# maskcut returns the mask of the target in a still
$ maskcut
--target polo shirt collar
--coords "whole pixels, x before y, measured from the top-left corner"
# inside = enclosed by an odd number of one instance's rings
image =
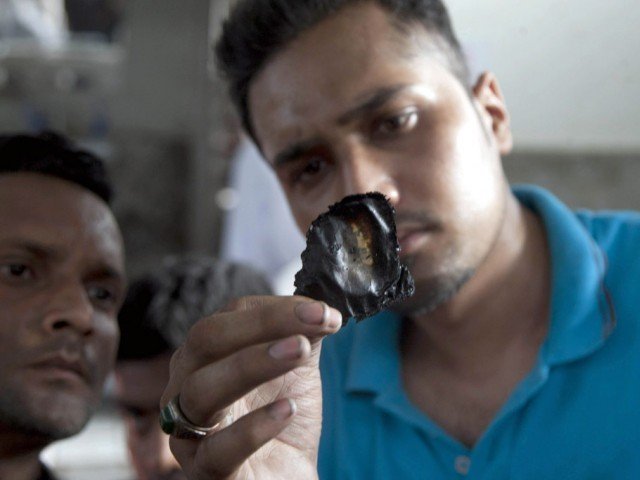
[[[573,212],[547,191],[535,186],[519,186],[513,189],[520,202],[527,206],[540,216],[545,226],[551,257],[552,293],[550,308],[550,330],[541,352],[541,361],[550,365],[571,361],[588,355],[602,346],[614,327],[615,315],[608,299],[605,282],[606,268],[606,256],[585,226]]]
[[[604,254],[575,214],[548,192],[538,187],[530,186],[519,186],[513,189],[519,201],[530,208],[541,217],[546,230],[552,261],[552,293],[550,313],[550,330],[541,351],[540,362],[548,366],[578,359],[595,351],[602,345],[613,328],[614,314],[610,311],[604,284],[606,261]],[[402,320],[398,315],[387,311],[365,320],[362,325],[349,325],[353,330],[353,342],[351,346],[346,382],[347,391],[357,391],[391,395],[402,390],[400,369],[399,344]]]

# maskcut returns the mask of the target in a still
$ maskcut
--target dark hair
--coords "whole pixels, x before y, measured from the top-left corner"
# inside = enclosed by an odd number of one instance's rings
[[[215,50],[218,67],[229,83],[230,96],[240,114],[243,126],[247,132],[257,143],[248,104],[248,94],[250,83],[271,57],[286,46],[298,36],[324,19],[347,5],[367,1],[372,1],[389,11],[399,28],[414,23],[422,24],[429,32],[434,34],[443,41],[442,47],[448,59],[452,71],[466,87],[469,75],[466,60],[455,34],[446,8],[441,0],[238,0],[224,24],[222,34],[216,45]]]
[[[104,164],[98,157],[86,151],[75,148],[68,139],[59,134],[51,132],[44,132],[37,135],[22,134],[6,135],[0,135],[0,173],[13,172],[31,172],[60,178],[76,184],[94,193],[109,204],[112,196],[112,188],[107,176]]]
[[[121,334],[118,356],[118,360],[146,359],[165,353],[172,353],[185,339],[189,328],[198,320],[222,308],[234,298],[249,295],[264,295],[273,293],[268,282],[262,274],[246,266],[199,256],[168,256],[160,268],[132,283],[118,318]]]

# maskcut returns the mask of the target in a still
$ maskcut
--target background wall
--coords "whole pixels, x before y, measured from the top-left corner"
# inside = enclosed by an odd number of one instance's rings
[[[512,182],[530,182],[546,186],[572,206],[588,208],[640,208],[640,190],[636,181],[640,176],[640,63],[636,49],[640,39],[640,3],[629,0],[537,0],[533,2],[515,2],[508,0],[447,0],[458,34],[467,52],[475,73],[490,69],[497,75],[510,111],[515,141],[514,153],[504,159],[507,173]]]
[[[637,48],[640,37],[640,3],[632,0],[543,0],[520,2],[505,0],[448,0],[449,6],[459,35],[467,47],[475,69],[488,68],[497,73],[511,110],[518,148],[527,149],[565,150],[640,151],[640,65]]]

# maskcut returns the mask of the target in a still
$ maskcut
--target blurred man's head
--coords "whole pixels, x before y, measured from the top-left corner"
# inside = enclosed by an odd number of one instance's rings
[[[407,316],[428,313],[451,299],[496,250],[511,197],[500,159],[511,147],[509,118],[496,78],[487,72],[469,86],[465,64],[443,4],[437,0],[240,0],[227,22],[217,49],[218,61],[230,82],[231,93],[249,131],[276,172],[301,232],[330,205],[349,195],[377,191],[383,193],[395,207],[402,260],[408,264],[417,286],[414,297],[396,306]]]
[[[125,283],[123,247],[120,232],[108,204],[111,190],[102,163],[90,154],[76,149],[61,137],[51,134],[0,136],[0,450],[5,457],[39,450],[52,441],[70,436],[81,430],[99,404],[104,380],[114,364],[118,339],[117,312],[124,297]]]
[[[126,420],[128,445],[133,465],[140,480],[183,478],[177,462],[172,455],[169,448],[168,436],[161,431],[158,420],[160,398],[169,377],[169,363],[172,354],[184,340],[190,327],[198,320],[217,311],[234,298],[249,295],[263,295],[271,293],[269,285],[263,276],[250,268],[203,257],[169,257],[158,270],[132,283],[119,316],[121,335],[116,372],[116,399]]]

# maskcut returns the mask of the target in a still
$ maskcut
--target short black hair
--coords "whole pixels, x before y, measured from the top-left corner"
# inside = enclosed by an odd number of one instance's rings
[[[241,118],[243,126],[249,135],[258,143],[252,124],[248,101],[250,83],[273,55],[281,50],[302,33],[347,5],[368,1],[374,2],[389,12],[400,28],[412,24],[420,24],[442,41],[442,47],[447,57],[451,70],[466,88],[469,82],[469,67],[453,29],[447,9],[441,0],[238,0],[224,24],[222,34],[215,47],[215,51],[218,68],[229,83],[230,96]]]
[[[112,188],[103,161],[93,154],[77,148],[65,137],[55,132],[44,132],[35,135],[22,133],[0,135],[0,173],[29,172],[56,177],[76,184],[92,192],[109,204],[112,198]]]
[[[121,334],[117,360],[142,360],[173,352],[183,343],[190,328],[196,321],[222,308],[234,298],[251,295],[268,295],[272,293],[271,287],[263,274],[247,266],[223,261],[208,257],[206,256],[168,256],[157,270],[142,277],[132,283],[118,317]]]

